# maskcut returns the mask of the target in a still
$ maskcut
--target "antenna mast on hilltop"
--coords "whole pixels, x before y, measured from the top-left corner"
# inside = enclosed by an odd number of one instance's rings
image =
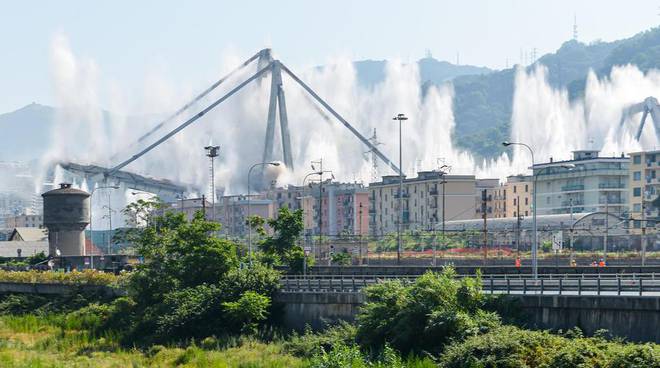
[[[578,28],[577,23],[576,16],[574,13],[574,17],[573,34],[573,40],[577,41],[578,39]]]

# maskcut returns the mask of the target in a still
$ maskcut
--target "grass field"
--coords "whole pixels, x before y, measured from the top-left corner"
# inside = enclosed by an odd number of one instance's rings
[[[114,335],[93,336],[89,331],[79,329],[76,322],[72,322],[61,316],[42,316],[27,315],[23,316],[0,316],[0,367],[12,368],[35,367],[165,367],[284,367],[291,368],[308,366],[303,360],[284,353],[279,343],[266,344],[251,340],[235,340],[229,347],[209,346],[205,349],[193,344],[186,348],[175,347],[153,346],[146,351],[120,348]]]

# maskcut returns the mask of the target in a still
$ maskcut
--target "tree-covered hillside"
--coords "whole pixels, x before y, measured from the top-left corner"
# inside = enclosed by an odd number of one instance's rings
[[[503,151],[499,143],[509,137],[515,74],[516,69],[512,68],[484,75],[459,76],[453,80],[455,92],[454,111],[456,122],[455,141],[459,146],[484,157],[491,157]],[[611,42],[596,42],[585,44],[573,40],[566,42],[555,53],[543,55],[537,62],[548,68],[548,77],[550,85],[566,87],[572,99],[583,96],[586,77],[590,69],[602,76],[608,74],[614,65],[634,64],[644,71],[654,68],[660,68],[660,28],[655,28],[627,39]]]

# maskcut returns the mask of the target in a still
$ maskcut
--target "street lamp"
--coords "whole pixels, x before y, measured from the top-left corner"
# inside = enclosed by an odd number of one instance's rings
[[[399,121],[399,182],[399,219],[397,229],[397,264],[400,264],[400,260],[402,248],[402,241],[401,234],[402,230],[403,212],[402,200],[403,194],[402,187],[403,189],[403,177],[402,154],[402,121],[409,120],[403,113],[399,113],[392,119]]]
[[[99,189],[118,189],[121,187],[114,185],[112,186],[102,186],[93,188],[90,194],[90,243],[93,247],[94,242],[93,241],[93,202],[92,200],[94,192]],[[94,269],[93,258],[93,250],[90,256],[90,268]],[[83,250],[85,256],[86,254],[86,248],[85,246]],[[110,204],[110,200],[109,203],[107,204]]]
[[[254,168],[258,166],[269,166],[267,165],[275,166],[279,166],[280,162],[273,161],[271,162],[262,162],[254,164],[251,166],[248,172],[247,185],[248,189],[247,200],[248,204],[247,205],[247,210],[248,232],[248,242],[249,262],[252,267],[252,252],[251,231],[251,227],[249,223],[250,213],[250,195],[251,197],[250,190],[251,190],[250,185],[250,181],[251,173]]]
[[[534,152],[530,146],[524,143],[518,142],[511,142],[505,141],[501,144],[506,147],[513,145],[517,145],[525,147],[529,150],[532,160],[532,164],[533,180],[532,184],[533,200],[532,199],[533,231],[532,256],[532,271],[534,280],[538,278],[538,239],[537,216],[537,194],[536,185],[539,174],[550,167],[561,167],[569,169],[569,170],[575,168],[575,164],[567,164],[547,166],[534,173],[535,160],[534,159]]]

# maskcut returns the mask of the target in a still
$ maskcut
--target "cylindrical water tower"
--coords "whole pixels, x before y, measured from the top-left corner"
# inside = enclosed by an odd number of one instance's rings
[[[60,184],[60,188],[43,193],[43,223],[48,228],[49,248],[49,254],[52,256],[57,256],[57,248],[61,256],[77,256],[84,255],[85,243],[85,237],[84,230],[89,223],[90,215],[90,194],[84,191],[72,188],[70,184]]]

